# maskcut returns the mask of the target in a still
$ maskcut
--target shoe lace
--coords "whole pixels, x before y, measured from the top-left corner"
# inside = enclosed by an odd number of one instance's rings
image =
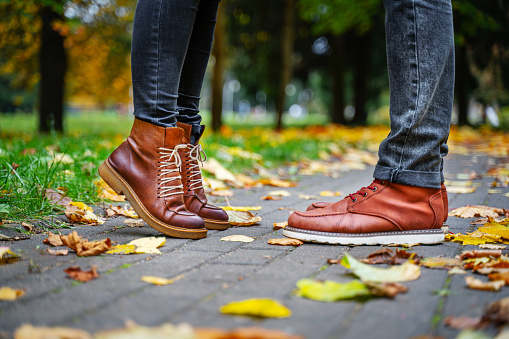
[[[173,181],[181,179],[180,171],[181,165],[181,159],[178,153],[178,149],[187,147],[184,145],[176,145],[174,149],[162,148],[158,148],[158,153],[162,156],[158,157],[162,160],[158,163],[160,163],[159,168],[161,172],[160,175],[161,179],[159,185],[160,191],[158,196],[162,198],[174,195],[183,194],[183,187],[182,183],[179,185],[166,185]]]
[[[375,179],[372,184],[371,184],[364,188],[364,187],[357,191],[357,192],[350,194],[349,195],[349,196],[353,202],[357,202],[357,198],[353,196],[356,194],[363,195],[361,196],[365,197],[367,196],[367,192],[364,191],[365,188],[369,189],[373,191],[377,191],[377,187],[375,186],[371,186],[374,184],[384,184],[384,181],[382,180]]]
[[[203,187],[202,178],[201,180],[200,162],[203,166],[203,162],[206,161],[207,157],[200,144],[194,146],[190,144],[186,145],[190,149],[189,156],[192,161],[193,161],[190,165],[189,169],[188,182],[189,190],[195,190]]]

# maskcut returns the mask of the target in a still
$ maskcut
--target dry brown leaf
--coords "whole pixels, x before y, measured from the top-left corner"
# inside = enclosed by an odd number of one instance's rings
[[[371,264],[384,264],[395,265],[402,264],[408,260],[411,256],[414,263],[418,264],[421,258],[414,253],[408,251],[402,250],[397,249],[395,253],[389,249],[382,249],[371,254],[365,259],[358,260],[364,263]]]
[[[16,339],[92,339],[92,335],[85,331],[80,329],[59,327],[34,327],[28,324],[25,324],[15,330],[14,337]]]
[[[327,263],[330,264],[341,264],[341,263],[343,256],[344,255],[340,255],[337,259],[327,259]]]
[[[273,225],[273,229],[274,231],[285,228],[287,225],[288,227],[288,222],[286,221],[282,222],[277,223],[276,221]]]
[[[78,235],[76,231],[73,231],[72,233],[66,236],[60,236],[63,244],[76,252],[78,256],[92,256],[101,254],[107,251],[111,246],[111,241],[109,238],[99,241],[93,242],[89,242],[85,239]]]
[[[44,192],[45,197],[53,203],[64,207],[70,204],[72,201],[70,198],[65,196],[65,195],[50,188],[46,188]]]
[[[66,269],[64,269],[64,272],[67,273],[70,278],[79,281],[83,282],[87,282],[91,280],[99,277],[99,275],[97,272],[97,266],[92,265],[90,271],[82,271],[80,267],[76,266],[72,266]]]
[[[492,281],[496,281],[501,280],[505,281],[505,285],[509,285],[509,271],[504,271],[506,272],[498,273],[494,273],[488,274],[488,278]]]
[[[227,330],[214,328],[195,328],[194,331],[198,339],[304,339],[304,337],[299,335],[290,335],[282,331],[278,330],[274,330],[261,328],[251,327],[247,327],[245,328],[239,328],[231,330]]]
[[[464,278],[468,287],[472,289],[490,291],[498,291],[505,285],[505,281],[503,280],[484,282],[471,276],[469,276]]]
[[[263,219],[259,216],[254,215],[249,211],[230,211],[226,210],[226,214],[227,213],[229,217],[229,221],[230,225],[237,226],[248,226],[253,225],[260,222]]]
[[[207,193],[212,196],[226,197],[230,197],[234,196],[234,192],[232,190],[223,189],[219,190],[213,190]]]
[[[479,317],[474,318],[470,317],[462,316],[457,317],[449,316],[445,318],[444,323],[445,325],[455,329],[461,329],[459,330],[470,328],[476,328],[481,322],[481,318]]]
[[[265,196],[263,196],[262,195],[261,200],[282,200],[282,197],[280,196],[274,196],[269,195]]]
[[[68,249],[58,249],[60,250],[52,249],[47,249],[47,252],[53,255],[59,255],[64,256],[68,254]]]
[[[268,244],[272,245],[291,246],[299,246],[303,244],[303,242],[297,239],[286,238],[282,238],[280,239],[270,239],[268,240]]]
[[[264,185],[268,185],[277,187],[286,188],[293,187],[297,186],[297,183],[289,181],[283,180],[276,178],[268,178],[266,179],[260,179],[258,182]]]
[[[460,258],[462,260],[485,257],[497,258],[501,256],[502,254],[502,250],[472,250],[468,251],[465,251],[461,253]]]
[[[147,224],[141,219],[126,219],[122,222],[128,226],[133,227],[143,227]]]
[[[31,224],[26,222],[22,222],[22,225],[25,229],[26,230],[29,232],[31,232],[32,231],[34,226]]]
[[[17,299],[25,294],[25,290],[15,289],[13,289],[9,287],[0,287],[0,300],[7,300],[11,301]]]
[[[461,267],[462,263],[459,259],[455,258],[441,257],[428,257],[430,258],[425,258],[420,261],[420,264],[425,267],[432,268],[442,269],[446,269],[448,270],[453,268],[454,267]]]
[[[468,205],[463,207],[457,208],[453,210],[449,213],[449,216],[455,216],[463,218],[482,217],[489,217],[496,218],[504,214],[504,209],[492,207],[475,205]]]
[[[220,239],[220,241],[225,241],[240,242],[244,242],[248,243],[254,241],[254,238],[242,235],[230,235],[232,236],[227,236]]]
[[[390,298],[394,298],[397,294],[404,293],[408,292],[408,287],[400,283],[380,283],[364,282],[365,285],[370,288],[372,294],[379,296],[386,296]]]
[[[49,238],[44,239],[43,242],[49,244],[53,246],[62,246],[64,245],[60,237],[60,235],[54,234],[50,231],[49,230],[48,237]]]
[[[123,208],[120,206],[116,206],[110,205],[110,208],[106,209],[106,213],[108,217],[111,217],[115,215],[119,215],[124,216],[129,218],[138,219],[139,217],[136,213],[133,208],[127,205],[127,206]]]
[[[97,225],[104,224],[105,220],[103,218],[99,217],[92,212],[88,210],[85,211],[68,206],[66,211],[64,213],[68,219],[72,223],[83,223],[91,225]]]
[[[509,297],[506,297],[487,306],[484,313],[482,318],[483,322],[489,322],[493,323],[498,326],[503,325],[509,323]]]

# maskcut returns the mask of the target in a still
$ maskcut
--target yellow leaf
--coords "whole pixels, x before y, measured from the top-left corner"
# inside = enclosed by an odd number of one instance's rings
[[[253,225],[260,222],[262,219],[261,217],[253,215],[250,211],[226,211],[229,217],[229,221],[230,225],[237,226],[246,226]]]
[[[509,239],[509,227],[507,226],[496,223],[487,223],[483,226],[478,228],[477,232],[481,232],[486,234],[499,236],[505,239]]]
[[[339,191],[334,192],[332,191],[322,191],[321,193],[320,191],[320,196],[329,197],[340,196],[341,194],[341,192]]]
[[[136,246],[135,253],[138,254],[146,253],[151,254],[162,254],[157,248],[162,246],[165,244],[166,238],[164,237],[148,237],[144,238],[136,239],[128,243],[127,245],[132,245]]]
[[[14,338],[19,339],[47,339],[51,338],[58,339],[92,339],[92,335],[85,331],[80,329],[71,328],[55,327],[34,327],[28,324],[24,324],[14,332]]]
[[[203,169],[204,169],[214,175],[217,180],[225,181],[238,188],[244,187],[244,184],[239,180],[229,171],[220,164],[216,159],[212,158],[208,158],[206,162],[203,163]]]
[[[221,307],[220,309],[221,313],[228,314],[245,315],[261,317],[280,318],[285,318],[291,316],[291,311],[283,305],[276,301],[271,299],[248,299],[241,301],[235,301]]]
[[[74,206],[81,210],[86,211],[94,212],[93,211],[93,209],[89,206],[81,202],[70,202],[69,205]]]
[[[258,180],[258,182],[264,185],[268,185],[278,187],[286,188],[293,187],[297,186],[297,184],[293,182],[289,181],[287,181],[275,178],[268,178],[266,179],[262,179]]]
[[[232,236],[227,236],[220,239],[220,241],[225,241],[240,242],[244,242],[248,243],[254,241],[254,238],[242,235],[230,235]]]
[[[120,206],[116,206],[110,205],[110,208],[107,209],[106,212],[109,218],[110,217],[116,215],[120,215],[125,216],[129,218],[138,219],[139,217],[131,206],[125,205],[127,206],[123,208]]]
[[[286,221],[282,222],[278,223],[276,221],[273,225],[273,230],[276,230],[274,231],[281,229],[286,228],[284,227],[288,226],[288,222]]]
[[[291,193],[285,190],[277,190],[273,191],[269,191],[268,195],[273,196],[287,197],[291,196]]]
[[[136,247],[135,245],[131,245],[123,244],[125,245],[120,245],[112,246],[111,249],[106,252],[106,254],[131,254],[136,253]]]
[[[318,197],[314,195],[300,194],[298,195],[299,199],[309,200],[313,200],[318,198]]]
[[[268,244],[274,245],[289,246],[299,246],[303,244],[303,242],[297,239],[286,238],[282,238],[280,239],[270,239],[268,240]]]
[[[448,193],[465,194],[473,193],[477,190],[476,189],[475,187],[465,187],[451,186],[446,188]]]
[[[259,206],[223,206],[222,209],[226,211],[254,211],[259,210],[263,207]]]
[[[235,194],[234,193],[232,190],[222,189],[220,190],[214,190],[207,193],[212,196],[227,197],[231,197]]]
[[[141,280],[145,282],[150,283],[157,285],[168,285],[174,283],[174,281],[173,279],[169,279],[153,276],[143,276],[142,275]]]
[[[83,223],[93,225],[95,224],[100,225],[105,223],[104,219],[96,215],[92,212],[88,210],[87,210],[83,213],[78,212],[80,211],[69,211],[63,212],[71,223]]]
[[[0,247],[0,263],[6,263],[12,261],[13,261],[19,258],[19,255],[11,251],[10,247]]]
[[[471,237],[467,235],[463,235],[460,233],[456,233],[458,234],[446,234],[445,237],[445,241],[460,242],[464,245],[477,245],[484,244],[487,242],[495,242],[490,239],[487,239],[479,237]]]
[[[462,262],[458,259],[454,258],[440,257],[428,257],[430,258],[425,258],[420,261],[421,265],[429,268],[450,269],[454,267],[457,267],[462,266]]]
[[[297,282],[297,295],[301,297],[308,298],[314,300],[328,302],[333,302],[338,300],[349,299],[362,296],[370,295],[371,293],[369,288],[363,283],[358,280],[354,280],[348,283],[340,283],[327,280],[323,282],[309,279],[302,279]]]
[[[482,217],[491,217],[496,218],[504,214],[504,209],[497,208],[485,206],[472,205],[468,205],[463,207],[457,208],[453,210],[449,213],[449,216],[455,216],[463,218]]]
[[[9,287],[1,287],[0,290],[0,300],[15,300],[24,295],[25,291],[26,290],[13,289]]]
[[[98,188],[99,197],[105,199],[106,199],[117,202],[121,202],[125,201],[125,196],[123,195],[119,195],[102,179],[99,180],[94,182],[94,183]]]

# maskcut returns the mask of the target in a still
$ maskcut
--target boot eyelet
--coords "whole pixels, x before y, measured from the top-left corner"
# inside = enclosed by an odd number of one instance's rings
[[[375,186],[373,190],[375,193],[377,191],[377,187]]]
[[[365,197],[369,194],[367,192],[364,192],[363,197]]]
[[[353,201],[353,202],[357,202],[358,199],[356,197]]]

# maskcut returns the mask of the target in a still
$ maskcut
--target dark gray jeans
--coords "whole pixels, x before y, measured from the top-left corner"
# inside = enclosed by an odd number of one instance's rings
[[[131,61],[133,88],[134,114],[137,118],[159,126],[174,127],[177,121],[199,127],[201,120],[199,113],[200,93],[211,49],[218,7],[219,0],[139,0],[136,9],[133,31]]]
[[[454,76],[454,43],[451,0],[384,0],[386,11],[386,31],[387,53],[390,87],[390,106],[391,132],[381,144],[379,150],[379,160],[374,172],[375,178],[408,185],[433,188],[439,188],[444,179],[443,172],[443,158],[449,152],[446,144],[449,134],[453,100]]]

